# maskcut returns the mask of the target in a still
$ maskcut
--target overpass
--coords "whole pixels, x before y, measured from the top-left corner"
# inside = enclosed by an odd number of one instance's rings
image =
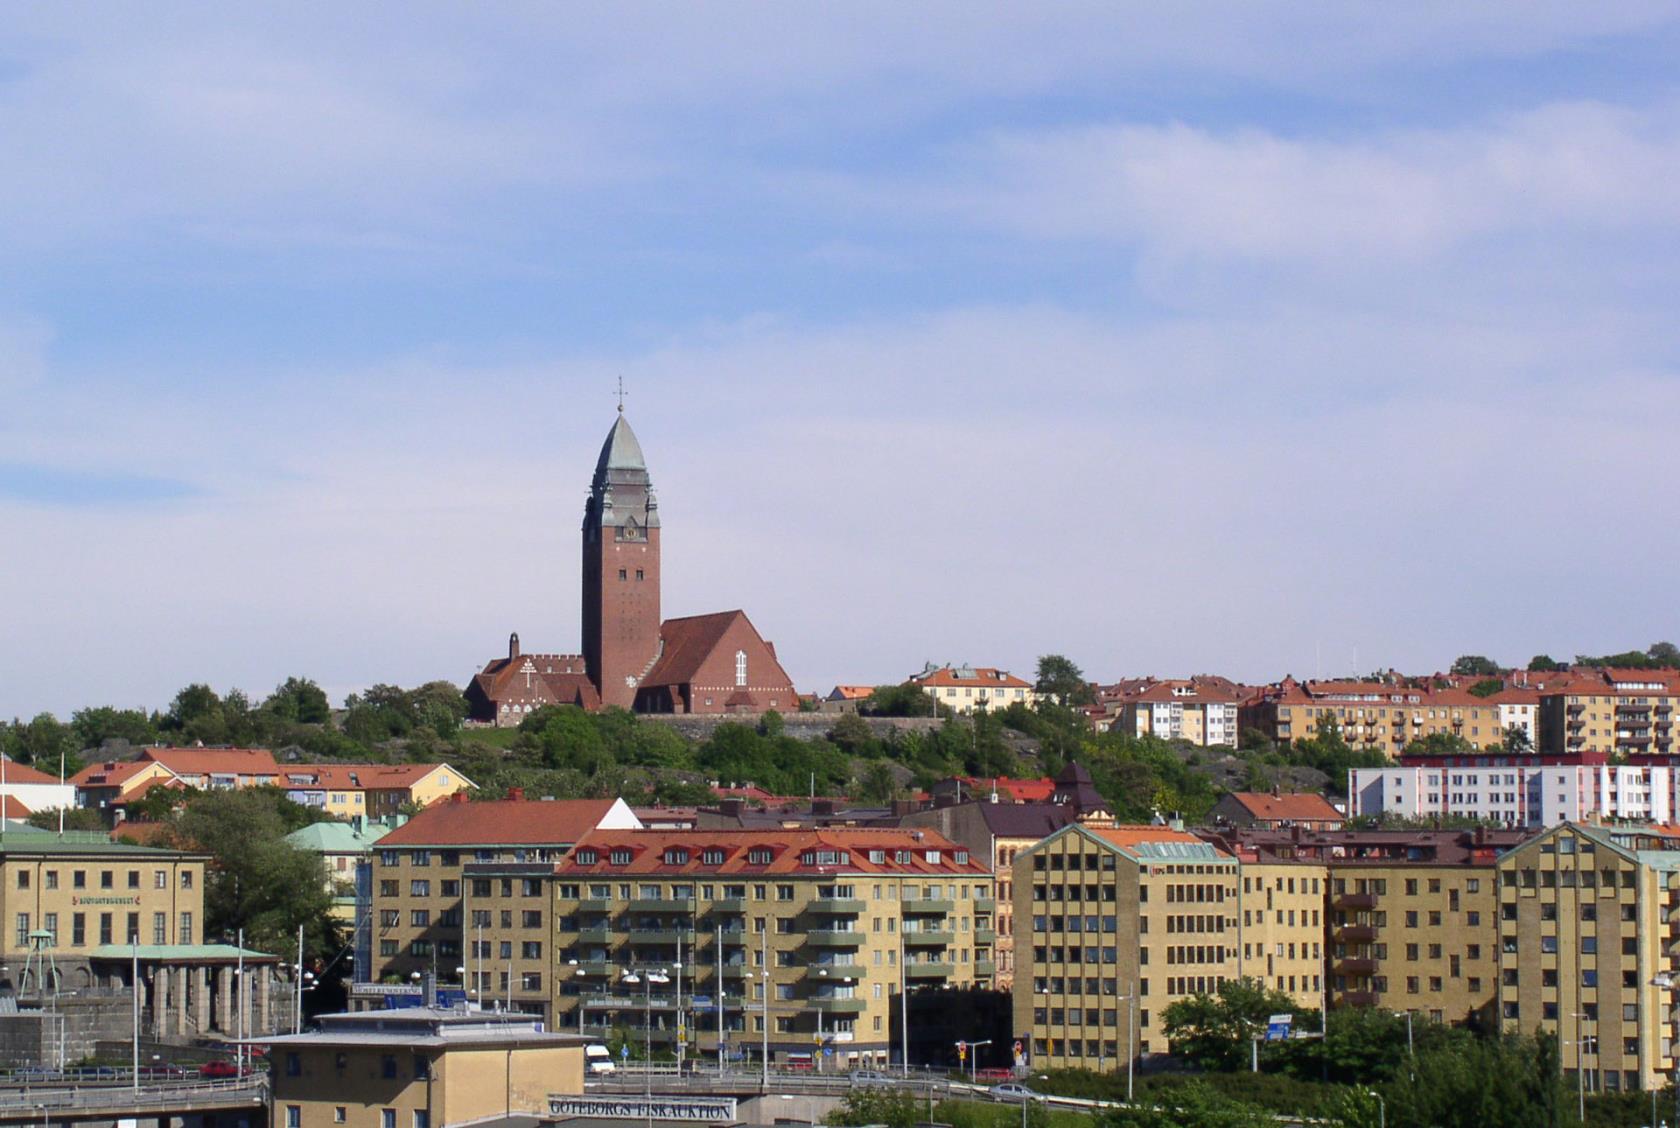
[[[51,1083],[0,1088],[0,1125],[45,1125],[121,1119],[165,1119],[190,1115],[247,1114],[253,1126],[267,1123],[267,1084],[261,1076],[218,1080],[147,1081],[137,1088],[127,1083],[55,1085]]]

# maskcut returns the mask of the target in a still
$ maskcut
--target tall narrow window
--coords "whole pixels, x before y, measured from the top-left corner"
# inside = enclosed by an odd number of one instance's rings
[[[747,658],[744,651],[738,651],[735,657],[736,665],[736,686],[743,687],[747,685]]]

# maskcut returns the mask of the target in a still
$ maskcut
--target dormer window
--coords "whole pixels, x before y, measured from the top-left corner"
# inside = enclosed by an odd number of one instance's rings
[[[632,860],[632,852],[627,848],[614,848],[610,853],[610,860],[611,864],[621,866],[628,865]]]
[[[719,865],[723,864],[725,857],[725,852],[719,848],[706,848],[702,853],[702,860],[703,864],[711,866]]]
[[[664,856],[664,862],[668,865],[683,865],[688,863],[690,856],[688,849],[674,847],[666,850]]]
[[[965,850],[956,850],[953,855],[954,862],[958,865],[967,865],[969,862],[969,853]]]
[[[748,860],[751,865],[769,865],[773,859],[773,853],[770,849],[763,847],[756,847],[749,850]]]
[[[579,864],[584,865],[594,865],[599,861],[598,854],[594,849],[581,849],[576,852],[576,859]]]
[[[939,864],[941,855],[939,850],[929,850],[925,852],[925,860],[930,864]]]
[[[867,856],[870,863],[875,864],[884,864],[886,857],[885,851],[877,849],[873,849],[869,851]]]
[[[911,851],[901,849],[894,852],[894,861],[898,864],[909,864],[912,860],[912,856]]]

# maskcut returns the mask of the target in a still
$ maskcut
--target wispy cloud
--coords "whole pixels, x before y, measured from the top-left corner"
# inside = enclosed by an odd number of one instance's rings
[[[0,499],[40,506],[108,509],[175,501],[200,495],[204,492],[193,484],[171,479],[121,472],[106,472],[70,469],[32,464],[0,461]]]

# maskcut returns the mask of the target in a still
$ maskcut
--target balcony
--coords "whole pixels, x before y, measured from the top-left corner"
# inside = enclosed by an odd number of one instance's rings
[[[734,897],[730,898],[722,898],[713,900],[710,905],[710,911],[715,914],[740,914],[745,912],[746,902],[744,898]]]
[[[815,997],[808,1001],[812,1010],[828,1014],[861,1014],[867,1009],[867,1000],[859,997],[843,998],[827,998]]]
[[[744,963],[725,963],[722,968],[722,976],[726,979],[750,979],[754,977],[754,968]]]
[[[1573,715],[1580,715],[1584,710],[1584,704],[1576,703],[1571,703],[1566,705],[1566,713]]]
[[[854,898],[817,898],[808,903],[807,910],[814,913],[850,916],[857,916],[866,910],[866,903],[862,900]]]
[[[613,904],[610,898],[587,898],[577,901],[577,911],[581,913],[607,913],[611,912]]]
[[[586,959],[578,961],[573,969],[576,974],[586,976],[609,976],[615,974],[618,966],[611,961],[602,959]]]
[[[1377,898],[1375,894],[1369,893],[1345,893],[1336,895],[1333,900],[1333,907],[1339,909],[1374,909],[1377,904]]]
[[[1365,958],[1344,958],[1336,961],[1335,966],[1338,971],[1351,975],[1367,975],[1374,974],[1377,969],[1377,960]]]
[[[592,925],[578,930],[576,937],[578,943],[589,944],[612,944],[615,939],[614,929],[604,925]]]
[[[974,964],[975,973],[977,977],[987,978],[995,976],[997,972],[997,965],[994,960],[986,959],[977,959]]]
[[[997,935],[995,930],[990,928],[976,928],[973,935],[975,944],[991,944],[996,942]]]
[[[806,932],[806,943],[811,946],[820,947],[858,948],[864,944],[867,935],[860,931],[833,929],[819,929]]]
[[[955,941],[955,934],[947,929],[921,929],[919,930],[905,930],[902,934],[902,942],[907,947],[947,946]]]
[[[948,962],[922,961],[906,961],[904,965],[904,975],[906,979],[948,979],[954,972],[954,966]]]
[[[1373,1007],[1377,1005],[1378,997],[1375,992],[1365,991],[1350,991],[1342,994],[1343,1005],[1355,1007]]]
[[[696,910],[696,902],[692,899],[636,898],[628,902],[629,910],[637,912],[669,912],[691,914]]]
[[[978,897],[973,900],[973,905],[975,913],[988,913],[995,912],[996,906],[996,900],[992,897]]]
[[[901,902],[902,912],[907,915],[912,914],[945,914],[955,911],[955,902],[947,899],[921,899]]]
[[[632,930],[625,934],[627,941],[635,946],[674,945],[679,939],[688,940],[693,936],[691,930],[675,928],[651,928]]]
[[[1333,934],[1336,940],[1346,942],[1365,942],[1374,941],[1378,935],[1375,927],[1370,925],[1356,924],[1339,926],[1334,929]]]

